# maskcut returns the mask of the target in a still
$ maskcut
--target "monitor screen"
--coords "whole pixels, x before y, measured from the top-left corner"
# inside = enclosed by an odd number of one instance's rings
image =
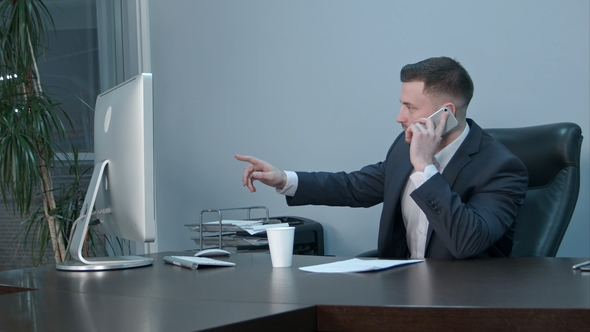
[[[86,257],[82,255],[83,244],[91,220],[99,220],[99,229],[101,233],[140,242],[154,242],[156,230],[153,155],[153,99],[152,74],[143,73],[99,95],[96,100],[94,126],[94,148],[95,164],[93,173],[83,206],[69,245],[69,252],[72,260],[57,264],[57,269],[81,271],[117,269],[150,265],[154,261],[150,258],[135,256],[103,257]]]

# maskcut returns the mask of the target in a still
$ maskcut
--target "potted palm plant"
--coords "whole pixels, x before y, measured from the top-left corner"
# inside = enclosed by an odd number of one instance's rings
[[[73,171],[73,181],[64,187],[54,189],[54,182],[52,178],[52,167],[56,162],[56,154],[66,155],[57,143],[68,142],[68,133],[65,126],[72,126],[70,118],[60,105],[43,87],[37,65],[37,61],[45,51],[47,27],[55,28],[50,12],[41,0],[11,0],[0,2],[0,186],[0,191],[8,209],[20,219],[24,219],[24,230],[25,244],[28,240],[34,252],[34,264],[39,265],[50,242],[55,262],[65,261],[68,236],[72,222],[75,218],[83,198],[79,188],[81,176],[75,151],[73,159],[57,161],[64,163]]]

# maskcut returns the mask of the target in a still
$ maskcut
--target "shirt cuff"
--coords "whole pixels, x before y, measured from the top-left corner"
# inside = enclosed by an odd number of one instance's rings
[[[285,173],[287,177],[287,181],[285,187],[282,189],[276,189],[276,193],[284,195],[289,196],[294,196],[298,186],[298,177],[296,173],[297,172],[289,171],[285,171]]]
[[[417,189],[420,186],[438,172],[437,168],[433,165],[432,164],[426,166],[423,172],[415,172],[410,176],[410,180],[411,180]]]

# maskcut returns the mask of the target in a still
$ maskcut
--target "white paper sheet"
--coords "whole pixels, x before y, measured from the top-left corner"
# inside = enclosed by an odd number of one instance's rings
[[[262,225],[258,224],[255,225],[241,226],[241,229],[247,232],[251,235],[254,235],[260,233],[265,233],[267,229],[271,228],[284,227],[288,227],[288,224],[284,224],[280,223],[282,224],[266,224]]]
[[[339,273],[362,272],[386,269],[397,266],[422,262],[424,260],[390,260],[368,259],[362,259],[354,258],[348,260],[311,266],[302,267],[298,268],[303,271],[319,273]]]
[[[279,223],[281,222],[274,223],[264,224],[265,220],[261,219],[262,220],[222,220],[222,227],[223,231],[234,231],[232,232],[241,231],[245,231],[251,235],[253,235],[261,233],[265,233],[267,229],[275,227],[286,227],[289,225],[286,223]],[[219,221],[210,221],[203,224],[205,230],[210,232],[214,232],[218,230]],[[190,225],[185,225],[192,231],[199,231],[200,224],[192,224]]]

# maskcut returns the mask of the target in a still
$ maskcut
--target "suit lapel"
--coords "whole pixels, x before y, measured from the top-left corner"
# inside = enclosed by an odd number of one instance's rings
[[[394,181],[391,181],[390,186],[391,187],[386,190],[390,193],[394,193],[398,196],[392,197],[395,202],[401,203],[401,196],[403,195],[406,184],[413,170],[413,166],[411,163],[409,156],[409,145],[404,142],[399,155],[402,156],[407,156],[403,158],[398,158],[396,161],[397,165],[392,169],[394,169],[393,176]]]
[[[403,141],[402,133],[395,141],[387,158],[384,194],[384,200],[379,229],[379,239],[378,248],[380,257],[392,257],[405,258],[401,253],[401,241],[405,247],[404,252],[407,252],[407,246],[405,243],[405,227],[402,218],[396,218],[396,211],[401,210],[401,196],[406,183],[413,168],[409,158],[409,145]]]
[[[450,186],[453,187],[456,179],[465,165],[467,165],[471,160],[470,156],[478,152],[483,132],[481,128],[470,119],[467,119],[470,126],[470,130],[468,135],[448,164],[442,174],[445,179]]]

